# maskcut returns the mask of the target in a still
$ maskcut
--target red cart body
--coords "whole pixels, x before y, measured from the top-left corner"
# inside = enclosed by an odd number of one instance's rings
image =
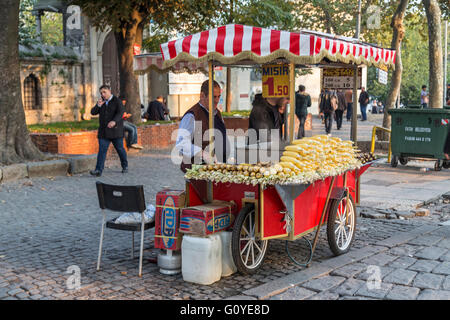
[[[260,185],[251,185],[231,183],[213,183],[213,200],[233,201],[237,204],[236,216],[246,203],[253,203],[258,214],[257,233],[262,240],[271,239],[279,239],[294,240],[316,230],[319,224],[322,212],[327,201],[327,194],[333,178],[329,177],[310,184],[287,186],[298,196],[290,197],[283,197],[280,186],[268,186],[264,188]],[[332,188],[331,199],[338,199],[346,189],[352,198],[359,204],[359,177],[371,164],[367,164],[359,169],[348,171],[344,174],[336,176]],[[188,207],[206,203],[206,181],[187,180],[187,187]],[[286,223],[283,218],[288,208],[292,208],[293,215],[291,232],[287,232]],[[326,214],[322,221],[327,221]]]

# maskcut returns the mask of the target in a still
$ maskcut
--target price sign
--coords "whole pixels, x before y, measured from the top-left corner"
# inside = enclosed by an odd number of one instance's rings
[[[322,87],[325,89],[353,89],[353,76],[354,68],[323,68]],[[362,70],[358,67],[358,89],[362,88],[361,87],[361,82]]]
[[[262,67],[262,86],[263,90],[262,95],[265,98],[270,98],[289,97],[289,66],[286,64],[276,64],[274,65],[266,65]]]
[[[388,72],[380,68],[380,69],[376,70],[378,71],[378,79],[379,83],[386,85],[388,81]]]

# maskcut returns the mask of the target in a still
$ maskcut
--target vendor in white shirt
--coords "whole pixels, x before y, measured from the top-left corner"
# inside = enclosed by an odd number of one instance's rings
[[[180,169],[184,172],[193,165],[191,164],[212,163],[218,160],[221,162],[226,162],[228,147],[228,141],[226,135],[226,128],[220,111],[217,107],[221,94],[221,86],[215,81],[213,81],[214,126],[215,131],[214,134],[215,139],[214,144],[216,159],[212,159],[207,148],[209,144],[209,134],[205,135],[209,127],[209,80],[206,80],[201,87],[200,98],[199,102],[189,109],[183,116],[180,123],[176,143],[176,147],[183,157]]]

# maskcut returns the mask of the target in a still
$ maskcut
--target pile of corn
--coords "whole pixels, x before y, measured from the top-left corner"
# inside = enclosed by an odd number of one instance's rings
[[[272,185],[275,184],[298,184],[309,183],[330,176],[335,176],[343,173],[348,170],[352,170],[361,167],[361,162],[357,157],[352,141],[343,141],[339,138],[326,135],[317,135],[312,137],[298,140],[294,140],[292,144],[286,147],[278,163],[239,164],[240,165],[228,164],[198,165],[193,165],[192,169],[187,171],[185,177],[188,179],[193,179],[208,180],[216,182],[231,182],[236,183]]]

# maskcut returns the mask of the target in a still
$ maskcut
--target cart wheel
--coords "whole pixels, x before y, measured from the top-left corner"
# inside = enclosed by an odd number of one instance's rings
[[[349,201],[348,206],[346,206],[347,200],[347,196],[344,194],[341,199],[333,201],[329,214],[327,224],[327,237],[330,248],[336,256],[348,252],[353,241],[354,240],[356,223],[356,212],[353,198],[349,194]]]
[[[437,160],[435,163],[434,170],[436,171],[440,171],[442,170],[443,162],[442,160]]]
[[[398,166],[398,157],[394,155],[393,155],[391,159],[391,167],[395,167],[394,168]]]
[[[260,267],[265,257],[268,245],[268,240],[258,240],[255,233],[256,227],[256,222],[255,208],[253,204],[247,204],[241,210],[238,215],[233,227],[232,238],[232,254],[234,262],[239,272],[243,274],[254,274]]]
[[[399,161],[402,165],[406,165],[408,163],[408,159],[403,157],[399,157]]]

